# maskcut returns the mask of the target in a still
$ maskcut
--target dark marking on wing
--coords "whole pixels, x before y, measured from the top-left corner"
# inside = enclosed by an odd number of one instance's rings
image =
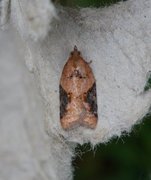
[[[91,87],[87,93],[86,102],[89,103],[89,104],[91,108],[90,112],[91,111],[96,117],[98,117],[97,110],[97,105],[96,90],[96,83],[94,83],[92,87],[92,89]]]
[[[84,77],[83,77],[79,70],[74,70],[72,74],[71,74],[69,78],[71,78],[76,77],[81,79],[82,78],[86,78]]]
[[[68,102],[68,95],[64,89],[63,89],[61,85],[59,86],[60,94],[60,117],[61,119],[64,115],[66,111],[66,109]]]

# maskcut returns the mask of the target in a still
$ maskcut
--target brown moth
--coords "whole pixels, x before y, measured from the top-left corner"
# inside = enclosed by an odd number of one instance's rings
[[[72,51],[71,54],[63,69],[62,74],[60,81],[60,117],[61,125],[64,130],[68,130],[79,126],[82,126],[93,129],[96,127],[98,115],[97,114],[97,107],[96,88],[96,84],[94,76],[92,70],[89,65],[89,63],[84,60],[81,55],[76,46],[75,45],[73,53]]]

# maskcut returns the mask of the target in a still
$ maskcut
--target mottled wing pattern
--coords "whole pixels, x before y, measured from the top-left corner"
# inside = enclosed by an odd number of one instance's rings
[[[66,92],[62,87],[60,84],[59,88],[60,94],[60,117],[61,119],[64,115],[66,111],[66,109],[68,102],[68,96]]]
[[[97,104],[96,89],[96,83],[94,83],[91,89],[88,91],[86,99],[87,103],[90,105],[91,109],[90,111],[91,111],[93,115],[94,113],[95,117],[98,117],[97,112]]]

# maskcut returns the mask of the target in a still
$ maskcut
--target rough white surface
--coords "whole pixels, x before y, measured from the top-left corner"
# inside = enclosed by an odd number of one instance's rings
[[[10,0],[1,0],[0,3],[0,25],[4,28],[7,23],[7,22],[9,18],[9,10]]]
[[[0,20],[1,27],[2,26],[3,28],[8,21],[10,16],[11,21],[15,24],[15,25],[17,29],[24,38],[29,38],[29,37],[35,40],[36,41],[40,39],[44,39],[51,27],[51,23],[52,21],[56,16],[55,8],[54,7],[50,0],[2,0],[0,2],[1,13]]]
[[[44,124],[43,120],[44,118],[42,101],[38,95],[38,94],[33,78],[26,69],[26,68],[23,62],[24,60],[24,52],[23,45],[20,41],[16,40],[15,34],[9,31],[0,32],[0,84],[0,131],[0,180],[67,180],[72,178],[71,160],[72,152],[72,145],[69,145],[65,142],[58,138],[52,136],[50,140],[44,130]]]
[[[26,27],[22,19],[17,2],[23,3],[26,8],[25,1],[18,1],[12,0],[13,3],[11,8],[13,16],[13,20],[23,39],[22,44],[19,39],[10,32],[0,33],[0,54],[1,58],[0,65],[0,96],[1,100],[0,105],[0,145],[0,179],[13,180],[19,179],[24,180],[41,180],[45,179],[62,180],[72,179],[71,161],[73,145],[71,142],[76,142],[80,143],[89,142],[93,145],[102,142],[107,142],[112,136],[120,136],[123,131],[130,131],[132,126],[140,121],[142,117],[146,114],[151,103],[151,92],[142,93],[148,72],[151,68],[151,40],[150,36],[151,32],[151,0],[131,0],[108,8],[100,9],[92,9],[88,8],[79,10],[67,9],[60,8],[59,17],[61,19],[53,23],[53,28],[44,41],[40,41],[36,43],[31,41],[29,37],[33,37],[38,40],[44,38],[48,31],[44,31],[48,24],[42,24],[44,30],[37,31],[33,31],[34,23]],[[97,128],[92,130],[81,128],[67,132],[62,130],[59,120],[59,82],[62,69],[75,44],[82,53],[83,57],[88,61],[92,60],[91,66],[95,75],[97,84],[98,106],[98,112],[99,118]],[[34,75],[28,74],[23,65],[24,55],[26,56],[26,63],[29,69]],[[44,113],[45,115],[45,128],[51,137],[49,139],[44,132]],[[37,89],[40,90],[43,100],[39,97]],[[32,9],[25,8],[25,13]],[[26,48],[24,42],[24,37],[26,40]],[[32,2],[39,2],[38,0]]]
[[[64,10],[60,10],[59,16],[61,21],[56,22],[53,29],[46,39],[43,42],[35,43],[28,42],[28,46],[30,50],[30,61],[32,65],[35,76],[37,78],[41,93],[44,99],[46,112],[47,130],[56,135],[61,134],[69,141],[80,143],[90,142],[95,145],[100,142],[104,142],[108,140],[113,136],[120,136],[122,131],[129,131],[133,125],[137,122],[146,114],[151,103],[151,92],[142,93],[145,85],[148,71],[151,70],[151,40],[150,36],[151,32],[151,0],[142,0],[132,1],[133,0],[107,8],[101,9],[92,9],[88,8],[79,10],[68,9]],[[97,128],[92,130],[81,128],[66,132],[61,128],[59,120],[59,83],[60,77],[63,67],[69,56],[70,52],[76,44],[83,56],[88,61],[92,60],[91,66],[96,77],[98,104],[98,116],[99,116]]]

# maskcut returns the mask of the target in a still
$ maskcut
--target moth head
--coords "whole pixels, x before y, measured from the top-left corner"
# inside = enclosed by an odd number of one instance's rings
[[[71,52],[71,56],[80,56],[81,54],[80,50],[79,52],[77,46],[74,46],[74,50]]]

